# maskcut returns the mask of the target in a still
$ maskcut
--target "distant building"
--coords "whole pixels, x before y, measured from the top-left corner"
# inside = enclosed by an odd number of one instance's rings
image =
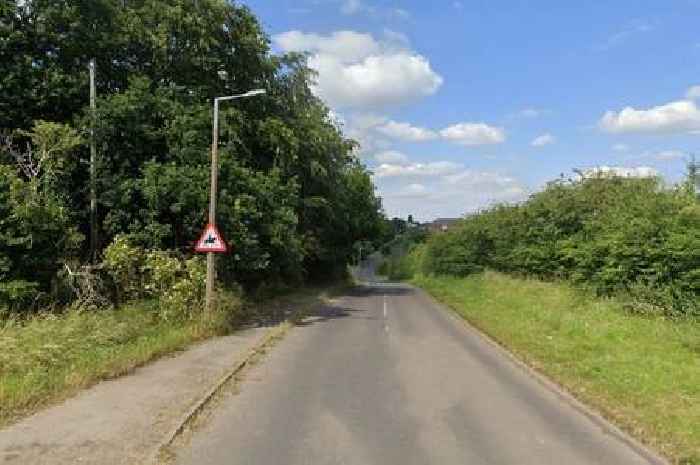
[[[428,231],[433,232],[446,232],[455,225],[461,219],[457,218],[439,218],[431,222],[426,224]]]

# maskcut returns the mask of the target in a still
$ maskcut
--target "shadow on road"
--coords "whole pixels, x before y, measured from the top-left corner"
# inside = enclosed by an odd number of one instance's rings
[[[320,292],[316,296],[305,293],[280,297],[269,301],[248,306],[237,316],[234,325],[239,328],[270,327],[278,324],[286,320],[294,321],[297,326],[308,326],[312,324],[344,318],[352,318],[374,320],[379,318],[362,315],[367,311],[331,304]],[[383,281],[376,276],[375,270],[377,266],[376,261],[368,260],[353,271],[354,278],[362,283],[351,287],[343,289],[341,293],[334,296],[367,297],[384,295],[389,296],[400,296],[411,295],[415,293],[415,289],[408,285]]]
[[[304,318],[299,320],[295,324],[302,327],[338,319],[343,318],[347,318],[371,320],[381,320],[380,316],[367,316],[367,310],[348,307],[319,302],[313,309],[305,314]],[[345,295],[353,297],[366,297],[387,295],[391,296],[412,295],[415,291],[413,288],[401,285],[389,285],[385,286],[369,285],[359,285],[346,290]]]

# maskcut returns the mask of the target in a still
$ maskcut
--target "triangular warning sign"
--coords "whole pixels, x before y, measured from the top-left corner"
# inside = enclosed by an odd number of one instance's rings
[[[208,224],[196,244],[195,251],[201,253],[225,253],[228,251],[228,247],[217,227],[211,224]]]

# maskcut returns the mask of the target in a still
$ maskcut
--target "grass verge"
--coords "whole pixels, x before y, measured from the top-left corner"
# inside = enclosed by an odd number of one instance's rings
[[[472,324],[505,346],[519,357],[560,384],[587,404],[593,406],[619,426],[679,464],[690,465],[700,464],[700,322],[693,320],[675,322],[660,318],[642,317],[625,312],[621,303],[614,300],[593,298],[564,284],[514,278],[496,273],[487,273],[466,278],[436,277],[416,277],[414,282],[450,307]]]
[[[167,321],[160,319],[156,302],[139,302],[118,309],[93,312],[69,312],[64,315],[42,315],[23,322],[12,321],[0,322],[0,426],[5,425],[48,404],[68,397],[100,380],[112,378],[125,374],[159,356],[182,349],[194,342],[225,332],[228,324],[225,315],[199,316],[189,320]]]
[[[92,312],[69,312],[63,315],[45,314],[23,321],[0,321],[0,428],[43,407],[71,396],[77,392],[102,380],[120,376],[161,356],[186,348],[196,342],[218,335],[222,335],[247,324],[269,325],[300,317],[299,312],[325,292],[334,292],[337,288],[308,288],[255,302],[225,302],[226,311],[215,315],[202,314],[189,319],[167,321],[160,317],[157,302],[137,302],[118,309]],[[237,299],[231,295],[229,300]]]

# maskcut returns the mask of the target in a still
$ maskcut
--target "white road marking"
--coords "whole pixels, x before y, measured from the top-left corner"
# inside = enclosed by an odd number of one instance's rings
[[[387,309],[387,297],[385,293],[383,296],[383,306],[384,326],[384,331],[387,335],[389,332],[387,315],[388,314]]]

